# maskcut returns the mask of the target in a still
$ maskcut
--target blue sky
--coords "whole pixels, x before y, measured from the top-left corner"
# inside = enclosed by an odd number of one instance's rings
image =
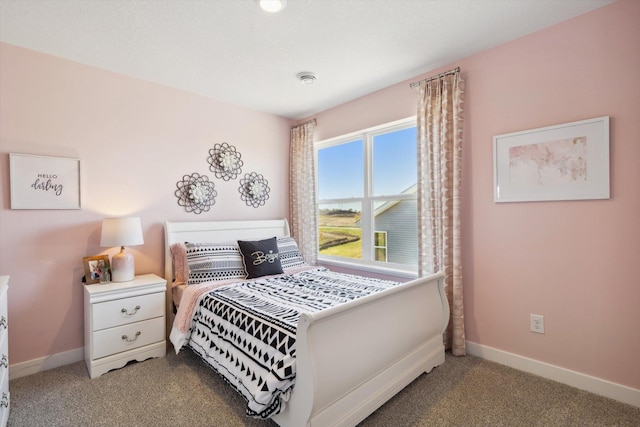
[[[416,128],[412,127],[374,137],[373,149],[374,189],[374,195],[397,194],[416,183],[417,171]],[[318,178],[319,200],[363,196],[363,184],[364,180],[363,163],[363,140],[355,140],[350,143],[321,149],[318,153]]]

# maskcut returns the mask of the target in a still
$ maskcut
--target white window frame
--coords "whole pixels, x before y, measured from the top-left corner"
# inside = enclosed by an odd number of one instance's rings
[[[325,204],[348,203],[362,203],[362,209],[360,222],[362,229],[362,259],[356,259],[318,254],[318,261],[324,264],[377,273],[388,274],[402,277],[413,278],[417,277],[417,266],[411,266],[403,264],[375,261],[375,255],[372,241],[374,228],[373,207],[375,202],[393,200],[410,200],[417,199],[417,194],[404,194],[382,195],[375,196],[371,194],[373,189],[371,172],[373,159],[372,146],[374,137],[380,135],[417,126],[416,116],[406,118],[317,142],[314,148],[315,163],[318,164],[318,151],[322,149],[361,139],[364,145],[364,197],[319,200],[317,169],[316,173],[316,216],[321,205]]]

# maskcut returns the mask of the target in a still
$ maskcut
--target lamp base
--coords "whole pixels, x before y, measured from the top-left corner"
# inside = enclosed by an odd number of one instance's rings
[[[121,251],[117,254],[113,255],[111,262],[112,276],[111,278],[112,282],[125,282],[133,280],[135,276],[134,258],[132,254],[125,252],[124,247],[121,247]]]

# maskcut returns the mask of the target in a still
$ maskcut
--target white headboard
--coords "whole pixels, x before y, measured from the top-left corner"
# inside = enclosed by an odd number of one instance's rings
[[[165,222],[165,278],[170,288],[173,278],[173,268],[170,248],[172,244],[180,242],[207,243],[219,243],[234,242],[238,240],[254,240],[272,237],[285,237],[290,235],[289,226],[286,219],[279,219],[275,220],[226,221],[224,221]]]

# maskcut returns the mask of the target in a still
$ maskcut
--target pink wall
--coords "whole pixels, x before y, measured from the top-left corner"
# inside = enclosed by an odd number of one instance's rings
[[[466,337],[469,341],[559,366],[640,390],[640,281],[637,268],[640,262],[640,89],[640,2],[624,0],[410,80],[415,81],[459,65],[466,79],[463,218],[463,265]],[[549,202],[494,204],[492,187],[492,139],[494,135],[606,115],[611,116],[611,200],[599,201]],[[317,115],[319,140],[415,114],[415,92],[404,82]],[[545,335],[529,333],[529,313],[545,315]]]
[[[136,258],[136,272],[163,274],[163,221],[168,220],[197,220],[275,218],[288,216],[288,170],[289,120],[253,111],[5,44],[0,44],[0,198],[0,274],[9,275],[10,359],[13,364],[83,347],[82,257],[118,251],[99,247],[101,223],[104,216],[139,215],[143,224],[145,244],[131,248]],[[10,210],[9,152],[81,158],[83,197],[83,210]],[[259,171],[268,179],[271,190],[270,198],[264,206],[257,209],[247,206],[239,199],[238,180],[227,182],[216,179],[208,169],[208,149],[224,141],[236,146],[244,162],[243,172]],[[178,206],[174,194],[177,180],[194,172],[209,174],[219,194],[211,211],[197,215],[188,213]]]

